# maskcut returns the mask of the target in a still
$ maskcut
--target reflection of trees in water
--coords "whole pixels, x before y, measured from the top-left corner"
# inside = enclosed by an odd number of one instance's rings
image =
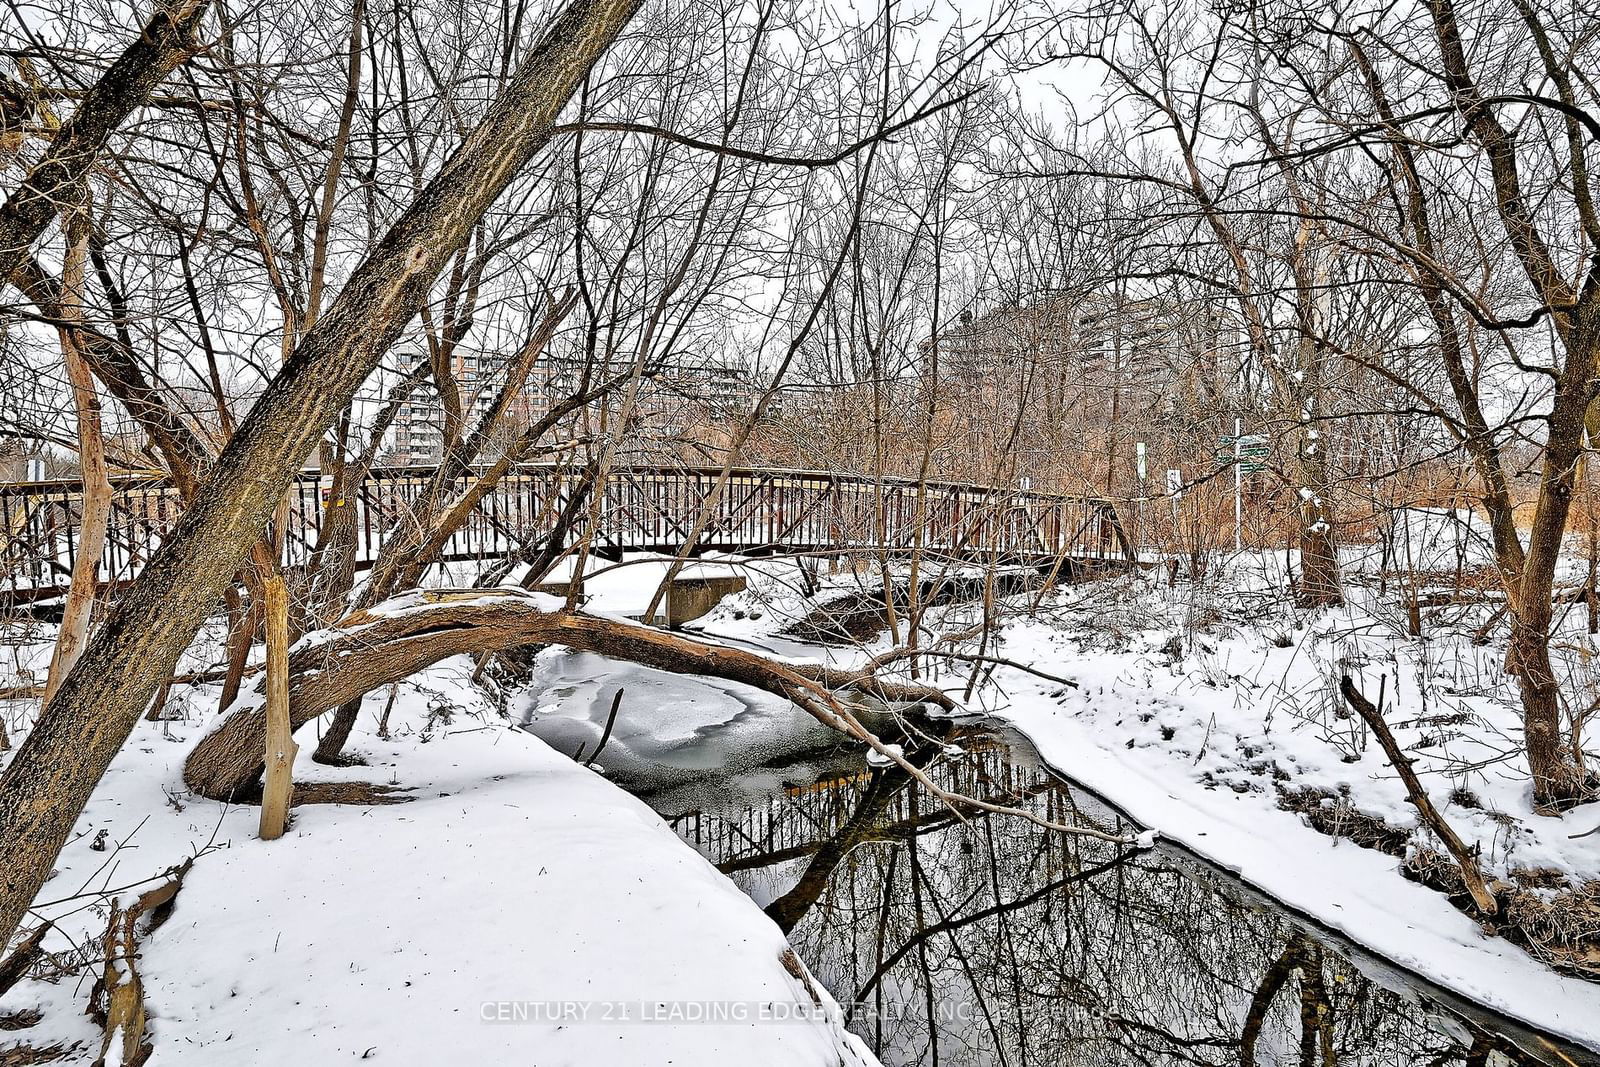
[[[1157,853],[1128,854],[1101,842],[1056,834],[1023,820],[975,813],[959,817],[914,789],[904,772],[894,769],[800,791],[709,833],[703,816],[692,816],[703,838],[724,844],[707,850],[785,928],[798,952],[852,1012],[851,1024],[889,1063],[1147,1065],[1161,1064],[1482,1065],[1505,1061],[1489,1052],[1503,1043],[1486,1035],[1459,1041],[1430,1026],[1429,1014],[1367,980],[1340,956],[1289,928],[1286,924],[1168,866]],[[940,784],[973,796],[1030,805],[1054,821],[1082,817],[1068,788],[1037,770],[1012,764],[1005,749],[991,744],[951,760],[930,745],[916,754]]]

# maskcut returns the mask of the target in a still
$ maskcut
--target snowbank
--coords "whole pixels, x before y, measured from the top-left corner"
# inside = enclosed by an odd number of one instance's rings
[[[1492,537],[1488,522],[1470,508],[1399,508],[1387,514],[1373,545],[1350,545],[1341,555],[1360,569],[1374,572],[1431,574],[1472,570],[1495,565]]]
[[[1488,935],[1437,892],[1404,878],[1394,857],[1321,834],[1278,805],[1278,784],[1348,794],[1352,808],[1403,828],[1417,823],[1403,790],[1374,743],[1358,755],[1321,721],[1296,721],[1326,691],[1328,662],[1316,646],[1336,633],[1348,653],[1350,633],[1363,627],[1358,612],[1335,613],[1282,647],[1242,627],[1234,637],[1208,638],[1184,660],[1171,659],[1168,632],[1137,635],[1123,651],[1109,651],[1072,626],[1020,621],[1007,627],[997,653],[1079,681],[1073,690],[1009,669],[998,674],[1008,699],[993,710],[1028,735],[1047,761],[1164,836],[1229,869],[1281,902],[1312,916],[1375,952],[1462,995],[1600,1051],[1600,985],[1561,976],[1503,938]],[[1512,727],[1513,711],[1481,697],[1441,706],[1439,679],[1426,698],[1409,688],[1392,720],[1413,719],[1425,710],[1467,712],[1460,738],[1423,720],[1398,730],[1441,806],[1456,783],[1480,794],[1479,807],[1446,806],[1446,815],[1463,838],[1482,847],[1492,873],[1515,867],[1552,866],[1578,879],[1600,877],[1600,836],[1571,839],[1600,821],[1600,805],[1590,804],[1559,819],[1533,817],[1526,799],[1526,775],[1492,762],[1478,774],[1452,779],[1439,768],[1462,762],[1431,757],[1480,754],[1503,743]],[[1389,707],[1395,708],[1399,686],[1413,687],[1415,665],[1402,658],[1389,664]],[[1382,665],[1367,665],[1371,693]],[[1404,646],[1385,633],[1379,643]]]
[[[367,1059],[390,1063],[867,1064],[875,1062],[859,1041],[819,1015],[833,1004],[790,953],[778,928],[644,805],[526,734],[459,713],[476,698],[461,681],[471,665],[442,665],[404,691],[391,716],[392,741],[370,733],[387,694],[374,695],[352,746],[372,761],[368,768],[336,771],[310,764],[306,745],[295,770],[300,779],[361,779],[413,787],[416,801],[392,807],[300,807],[286,837],[268,844],[255,839],[257,812],[193,800],[181,791],[180,766],[199,728],[142,724],[91,802],[42,901],[142,877],[212,843],[190,873],[170,920],[148,938],[141,959],[157,1067],[227,1063],[331,1063]],[[0,1002],[0,1010],[43,1009],[44,1022],[4,1037],[35,1044],[80,1042],[79,1062],[93,1059],[99,1039],[80,1014],[87,984],[26,982]],[[59,944],[96,937],[105,921],[78,902],[50,910],[63,916]],[[109,852],[89,848],[101,828],[109,831]],[[693,1022],[704,1014],[733,1021]],[[807,1021],[773,1021],[805,1012]]]
[[[736,774],[795,753],[839,743],[838,734],[786,700],[736,683],[678,675],[591,653],[547,648],[538,658],[531,681],[513,700],[514,717],[558,752],[593,758],[603,736],[606,745],[597,758],[607,777],[636,789],[665,788],[712,773]],[[607,737],[610,709],[618,690],[624,694]]]

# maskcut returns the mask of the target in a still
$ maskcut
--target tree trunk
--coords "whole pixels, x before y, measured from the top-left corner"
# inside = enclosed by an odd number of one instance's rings
[[[0,278],[8,279],[58,212],[81,201],[84,179],[112,134],[133,111],[142,105],[158,84],[200,46],[195,33],[210,0],[179,0],[162,5],[134,40],[84,96],[74,113],[59,129],[41,161],[34,166],[21,186],[0,209]]]
[[[1346,701],[1372,730],[1390,763],[1407,789],[1407,799],[1416,809],[1424,825],[1438,837],[1456,862],[1475,905],[1484,915],[1494,915],[1498,910],[1498,902],[1488,888],[1473,852],[1469,850],[1435,807],[1414,770],[1411,760],[1405,755],[1378,709],[1355,686],[1348,674],[1341,677],[1340,691]]]
[[[223,593],[228,608],[229,630],[225,646],[226,668],[218,704],[218,711],[225,711],[237,699],[247,667],[249,651],[259,619],[260,599],[255,597],[246,598],[230,585]]]
[[[438,273],[492,203],[550,137],[554,122],[583,77],[632,17],[641,0],[574,0],[555,20],[484,117],[351,277],[323,317],[305,335],[220,456],[205,487],[123,598],[117,603],[0,779],[0,941],[10,937],[33,900],[94,787],[266,524],[298,468],[425,301]]]
[[[344,757],[342,753],[357,720],[363,701],[361,695],[340,704],[313,754],[314,761],[321,764],[337,766],[349,763],[353,758]]]
[[[1523,706],[1524,744],[1533,781],[1533,796],[1536,809],[1544,814],[1554,814],[1584,796],[1584,776],[1564,742],[1557,682],[1549,655],[1548,620],[1541,628],[1536,610],[1526,616],[1514,610],[1511,614],[1511,641],[1506,664],[1517,679]]]
[[[1523,698],[1525,739],[1536,809],[1548,814],[1585,797],[1589,784],[1562,741],[1557,686],[1548,655],[1553,585],[1573,496],[1586,421],[1591,415],[1592,380],[1600,345],[1600,304],[1588,280],[1579,289],[1567,283],[1540,228],[1542,218],[1529,207],[1537,202],[1524,188],[1514,131],[1507,129],[1475,80],[1453,0],[1430,0],[1424,5],[1439,45],[1440,66],[1453,108],[1482,152],[1493,183],[1496,214],[1534,293],[1552,310],[1550,322],[1567,355],[1555,383],[1546,428],[1538,502],[1528,539],[1524,568],[1513,576],[1509,593],[1513,626],[1507,665],[1517,674]]]
[[[1587,412],[1587,385],[1597,353],[1587,349],[1575,349],[1569,354],[1549,419],[1537,508],[1530,528],[1524,568],[1510,593],[1511,639],[1506,666],[1517,677],[1523,704],[1524,736],[1536,810],[1550,815],[1585,797],[1587,782],[1564,741],[1557,679],[1548,653],[1553,614],[1554,583],[1575,488]]]
[[[1343,603],[1342,581],[1333,531],[1331,509],[1319,499],[1303,506],[1299,545],[1301,561],[1301,583],[1298,602],[1304,607],[1336,606]]]
[[[103,441],[100,404],[92,376],[80,350],[74,325],[81,316],[81,296],[87,235],[83,220],[70,222],[71,239],[63,274],[61,345],[73,398],[79,444],[79,463],[82,481],[80,530],[63,615],[50,666],[42,705],[48,706],[85,647],[97,588],[112,502],[112,487],[109,481]]]
[[[342,427],[340,453],[332,466],[332,482],[319,526],[318,537],[307,566],[306,630],[332,624],[346,613],[349,594],[354,585],[360,530],[358,516],[365,482],[380,451],[383,439],[407,400],[426,376],[427,364],[421,363],[392,389],[370,427],[364,451],[358,456],[345,456]]]

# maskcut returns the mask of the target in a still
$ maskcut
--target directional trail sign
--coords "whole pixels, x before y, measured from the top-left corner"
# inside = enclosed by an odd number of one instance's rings
[[[1234,464],[1236,454],[1243,473],[1254,473],[1265,469],[1266,461],[1270,454],[1270,444],[1264,436],[1252,434],[1238,436],[1226,435],[1219,437],[1216,455],[1220,468]]]

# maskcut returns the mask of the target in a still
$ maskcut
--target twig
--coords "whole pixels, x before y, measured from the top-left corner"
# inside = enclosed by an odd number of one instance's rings
[[[595,750],[584,762],[585,767],[592,767],[605,747],[611,735],[614,724],[617,717],[625,690],[620,686],[614,695],[606,723],[601,737]]]

